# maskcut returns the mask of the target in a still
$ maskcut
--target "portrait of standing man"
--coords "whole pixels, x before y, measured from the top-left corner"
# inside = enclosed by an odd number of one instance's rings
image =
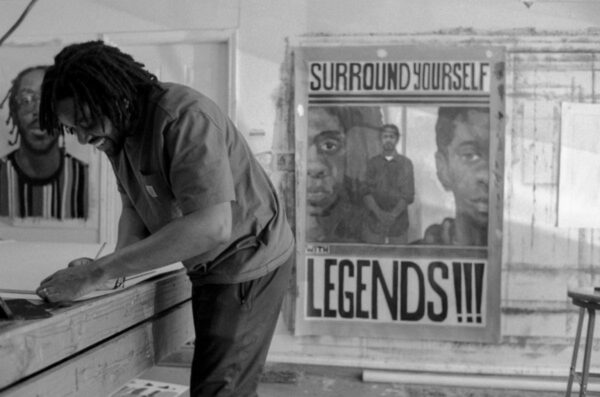
[[[397,126],[393,124],[386,124],[381,127],[380,136],[382,152],[368,160],[363,201],[367,211],[365,222],[362,228],[362,240],[367,243],[378,244],[390,244],[401,245],[408,243],[408,234],[409,220],[407,208],[414,200],[415,192],[413,164],[407,157],[398,153],[396,147],[400,139],[400,132]]]

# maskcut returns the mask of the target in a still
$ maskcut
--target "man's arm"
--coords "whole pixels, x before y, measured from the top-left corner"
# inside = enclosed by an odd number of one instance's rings
[[[122,210],[119,218],[117,240],[115,251],[142,239],[146,237],[149,233],[140,217],[138,215],[127,196],[121,192],[121,196]],[[73,260],[68,263],[68,267],[80,266],[88,264],[94,261],[94,259],[87,257],[81,257]]]
[[[127,197],[121,194],[122,210],[119,220],[118,227],[118,236],[115,251],[117,251],[148,236],[149,233],[144,224]]]
[[[231,235],[232,221],[231,207],[230,202],[218,204],[192,212],[174,220],[152,235],[125,246],[108,255],[87,264],[68,268],[60,270],[44,280],[37,291],[39,295],[50,301],[70,301],[91,292],[108,280],[147,271],[193,257],[216,247],[228,241]]]
[[[363,196],[363,202],[365,205],[367,209],[368,209],[376,215],[378,219],[383,220],[386,218],[386,212],[379,207],[376,202],[374,198],[371,194],[366,194],[368,195]]]
[[[400,198],[397,202],[393,209],[390,211],[390,215],[395,218],[396,217],[397,217],[401,214],[407,209],[408,203],[404,198]]]
[[[409,159],[407,159],[405,167],[404,177],[400,187],[401,191],[400,192],[401,197],[395,206],[390,212],[395,218],[407,210],[408,205],[414,201],[415,191],[414,176],[414,172],[413,168],[412,163]]]
[[[104,279],[107,279],[134,274],[181,261],[208,251],[228,241],[231,235],[232,221],[231,206],[229,202],[201,209],[174,220],[146,238],[130,244],[111,254],[101,258],[94,263]]]
[[[382,220],[386,218],[386,213],[378,205],[373,197],[372,193],[375,188],[374,184],[377,176],[377,170],[373,159],[370,159],[367,164],[366,176],[362,191],[362,200],[366,208],[374,214],[378,219]]]

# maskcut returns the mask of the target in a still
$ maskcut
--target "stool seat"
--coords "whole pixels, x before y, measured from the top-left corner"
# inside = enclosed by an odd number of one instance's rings
[[[577,301],[583,304],[590,305],[596,304],[600,305],[600,287],[579,287],[577,288],[573,288],[568,290],[567,294],[572,300]]]
[[[567,293],[568,297],[571,298],[573,304],[579,307],[579,313],[578,324],[575,337],[575,342],[569,374],[566,396],[570,397],[574,379],[577,379],[580,387],[579,397],[586,397],[588,380],[590,376],[598,376],[598,374],[590,374],[589,370],[591,358],[591,350],[593,341],[596,310],[600,310],[600,288],[592,287],[579,287],[577,288],[569,289]],[[584,358],[581,372],[576,370],[578,352],[579,350],[583,321],[587,310],[588,316],[588,323],[586,339],[584,350]]]

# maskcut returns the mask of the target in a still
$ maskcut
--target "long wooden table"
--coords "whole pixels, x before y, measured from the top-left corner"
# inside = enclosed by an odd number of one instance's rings
[[[191,315],[191,288],[189,280],[183,269],[162,274],[111,294],[75,303],[69,307],[51,309],[52,317],[34,320],[0,321],[0,396],[22,397],[106,396],[123,384],[154,364],[161,358],[176,350],[193,337],[193,325]]]

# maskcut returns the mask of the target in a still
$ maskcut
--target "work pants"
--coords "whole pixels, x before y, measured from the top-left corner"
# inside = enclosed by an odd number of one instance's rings
[[[258,384],[278,318],[283,298],[288,286],[293,259],[293,254],[285,263],[263,277],[238,284],[209,284],[193,286],[192,297],[192,306],[196,338],[191,372],[190,397],[256,397]]]

